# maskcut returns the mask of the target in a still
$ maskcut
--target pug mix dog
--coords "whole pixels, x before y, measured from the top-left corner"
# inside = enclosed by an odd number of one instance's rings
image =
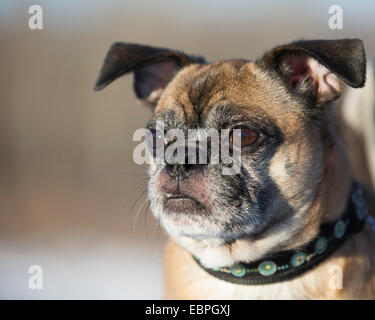
[[[189,129],[218,130],[228,129],[230,148],[240,148],[240,170],[235,174],[223,174],[224,163],[184,163],[152,162],[149,172],[148,196],[153,214],[170,236],[165,255],[165,298],[181,299],[375,299],[375,233],[373,229],[373,218],[369,215],[361,187],[354,179],[343,145],[335,129],[332,104],[348,89],[364,87],[366,76],[366,61],[363,43],[358,39],[298,41],[276,47],[254,62],[243,59],[222,60],[210,63],[199,57],[172,50],[135,44],[114,43],[106,56],[95,90],[101,89],[117,78],[129,72],[134,72],[134,89],[137,97],[153,107],[153,118],[147,126],[151,133],[151,140],[167,145],[172,141],[162,138],[156,123],[162,121],[165,131],[177,128],[186,133]],[[368,77],[372,86],[374,69]]]

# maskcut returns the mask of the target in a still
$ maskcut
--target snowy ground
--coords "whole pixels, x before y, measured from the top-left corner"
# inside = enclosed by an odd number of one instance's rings
[[[124,240],[98,241],[86,239],[84,244],[72,241],[45,245],[33,245],[25,243],[1,243],[0,248],[0,299],[160,299],[162,295],[162,277],[161,262],[162,244],[157,242],[132,243]],[[43,272],[43,290],[31,290],[28,284],[30,275],[28,271],[31,265],[41,265]]]

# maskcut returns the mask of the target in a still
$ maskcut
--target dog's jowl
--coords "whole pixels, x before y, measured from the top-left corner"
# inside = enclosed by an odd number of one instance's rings
[[[336,120],[333,106],[342,101],[346,94],[365,86],[366,76],[366,61],[363,43],[357,39],[299,41],[275,47],[255,61],[237,59],[208,62],[203,58],[168,49],[125,43],[115,43],[107,54],[95,89],[100,90],[117,78],[127,73],[134,72],[134,89],[137,96],[153,109],[153,116],[146,126],[149,133],[152,160],[149,169],[148,196],[153,214],[170,236],[165,255],[165,298],[240,299],[313,299],[375,298],[375,233],[367,221],[374,208],[367,207],[369,190],[364,191],[346,155],[350,146],[343,144],[336,129]],[[230,165],[222,159],[225,148],[239,166],[237,172],[224,174]],[[208,139],[191,142],[188,133],[198,129]],[[332,286],[332,265],[343,276],[336,281],[341,285]],[[367,78],[372,86],[374,69],[367,67]],[[178,129],[178,140],[167,134],[174,129]],[[170,161],[179,150],[183,156],[177,161]],[[199,161],[200,151],[207,156],[205,162]],[[168,148],[173,146],[174,150],[168,157]],[[161,156],[163,161],[156,161],[158,151]],[[212,132],[217,132],[214,140]],[[234,155],[238,151],[238,160]]]

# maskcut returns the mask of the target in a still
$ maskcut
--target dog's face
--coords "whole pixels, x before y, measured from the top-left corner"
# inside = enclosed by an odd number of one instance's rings
[[[115,44],[109,51],[97,85],[99,89],[126,72],[135,71],[134,87],[138,96],[153,106],[154,116],[147,126],[152,132],[154,141],[159,138],[158,123],[162,122],[166,130],[179,128],[187,135],[188,129],[218,130],[227,129],[230,135],[237,134],[237,146],[241,151],[240,173],[233,175],[223,175],[224,163],[184,164],[152,163],[149,173],[148,195],[153,213],[171,236],[209,267],[257,258],[256,249],[251,246],[263,239],[262,251],[270,251],[286,247],[292,242],[306,242],[314,236],[318,227],[318,217],[307,214],[315,198],[318,186],[326,168],[324,159],[330,139],[326,124],[327,105],[340,96],[345,82],[354,87],[363,86],[365,75],[365,62],[363,46],[361,40],[338,40],[334,41],[302,41],[275,48],[255,62],[239,59],[206,63],[203,59],[164,49],[127,44]],[[253,249],[254,254],[244,255],[242,251]],[[220,254],[230,247],[231,256]],[[217,257],[213,259],[209,249],[213,249]],[[301,233],[309,225],[309,232]]]
[[[241,172],[236,175],[226,175],[222,174],[224,164],[190,165],[181,166],[179,177],[166,165],[153,165],[150,170],[149,195],[152,211],[169,233],[175,236],[187,236],[196,239],[216,239],[216,243],[233,241],[239,238],[259,235],[283,216],[292,214],[289,202],[293,196],[294,209],[299,209],[312,199],[316,185],[310,185],[309,193],[304,192],[309,184],[318,182],[322,169],[322,161],[311,163],[311,159],[315,153],[319,157],[322,151],[321,140],[312,138],[319,135],[319,125],[314,123],[309,116],[303,113],[299,103],[294,100],[283,85],[274,80],[254,63],[239,60],[203,65],[193,65],[180,72],[167,87],[156,108],[154,118],[149,127],[152,129],[157,120],[162,120],[166,130],[179,127],[185,131],[192,128],[214,129],[218,130],[223,129],[241,128],[243,145],[241,149]],[[293,191],[290,186],[296,186]]]

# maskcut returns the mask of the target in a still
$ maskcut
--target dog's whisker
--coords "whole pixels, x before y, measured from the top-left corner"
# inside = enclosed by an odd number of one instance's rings
[[[147,202],[148,201],[147,199],[143,201],[143,202],[137,211],[135,216],[134,219],[133,225],[132,227],[132,231],[135,232],[136,228],[137,218],[138,220],[139,215],[141,212],[144,206]]]
[[[145,188],[138,196],[133,203],[130,209],[130,213],[132,211],[137,203],[142,197],[143,196],[144,196],[147,191],[147,188]]]
[[[156,218],[156,223],[155,223],[151,233],[153,234],[161,224],[160,223],[160,218],[158,218],[157,220]]]
[[[149,215],[148,215],[151,204],[150,200],[148,199],[146,199],[147,205],[145,206],[144,213],[144,229],[146,237],[148,237],[147,222],[148,219],[147,219]]]

